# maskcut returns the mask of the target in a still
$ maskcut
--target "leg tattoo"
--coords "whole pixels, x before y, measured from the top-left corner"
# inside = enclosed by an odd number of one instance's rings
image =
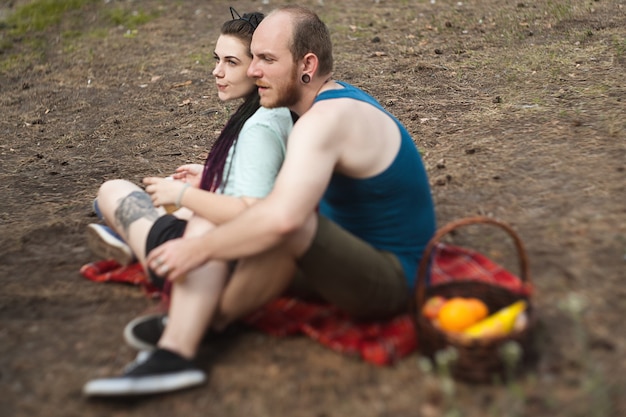
[[[141,218],[145,218],[149,220],[156,220],[159,216],[157,209],[154,206],[149,195],[142,191],[134,191],[122,199],[119,206],[115,209],[115,218],[127,234],[130,226],[133,222]]]

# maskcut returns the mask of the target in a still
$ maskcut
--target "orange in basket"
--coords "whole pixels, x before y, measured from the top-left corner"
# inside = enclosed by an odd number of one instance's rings
[[[485,303],[476,298],[454,297],[447,301],[441,308],[438,315],[438,320],[440,328],[445,331],[458,332],[462,331],[488,316],[488,309]]]

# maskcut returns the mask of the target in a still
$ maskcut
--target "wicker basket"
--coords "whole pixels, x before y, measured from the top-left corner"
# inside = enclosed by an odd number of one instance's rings
[[[432,359],[436,352],[449,346],[455,347],[458,355],[456,360],[451,366],[451,373],[456,378],[471,382],[487,383],[506,379],[510,371],[517,372],[534,356],[531,343],[531,335],[536,322],[536,314],[527,296],[513,292],[501,286],[481,281],[465,279],[461,277],[453,281],[426,287],[426,278],[431,254],[435,246],[443,236],[460,227],[477,224],[488,224],[497,226],[505,230],[513,239],[519,258],[521,272],[520,277],[524,285],[530,286],[527,256],[523,245],[518,235],[508,225],[488,217],[472,217],[459,220],[448,224],[437,231],[426,248],[418,272],[415,297],[412,315],[414,319],[418,335],[420,352]],[[422,314],[422,308],[426,300],[436,294],[448,298],[456,296],[463,297],[474,297],[482,300],[488,306],[490,314],[523,298],[529,304],[526,312],[528,319],[526,327],[522,330],[503,337],[495,337],[465,340],[436,328],[431,321]],[[515,369],[507,369],[500,353],[503,344],[512,340],[517,341],[522,349],[522,356]]]

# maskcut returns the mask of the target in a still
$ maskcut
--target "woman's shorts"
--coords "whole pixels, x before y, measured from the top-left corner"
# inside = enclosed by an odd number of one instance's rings
[[[170,240],[182,237],[185,231],[188,221],[180,219],[173,215],[165,215],[158,218],[153,225],[148,234],[146,241],[146,256],[153,249]],[[166,281],[155,273],[155,272],[148,268],[149,278],[152,283],[158,288],[162,289]]]

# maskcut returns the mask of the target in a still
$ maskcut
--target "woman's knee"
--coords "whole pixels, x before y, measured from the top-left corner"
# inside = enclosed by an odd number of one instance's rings
[[[114,213],[121,200],[132,192],[135,191],[141,191],[141,188],[127,180],[116,179],[114,180],[109,180],[103,183],[100,187],[97,194],[98,208],[107,220],[113,220]]]
[[[109,180],[103,183],[100,187],[98,193],[98,200],[106,199],[110,199],[112,197],[116,197],[120,195],[125,195],[133,191],[137,190],[141,190],[141,188],[133,183],[129,181],[121,179],[115,179],[113,180]]]

